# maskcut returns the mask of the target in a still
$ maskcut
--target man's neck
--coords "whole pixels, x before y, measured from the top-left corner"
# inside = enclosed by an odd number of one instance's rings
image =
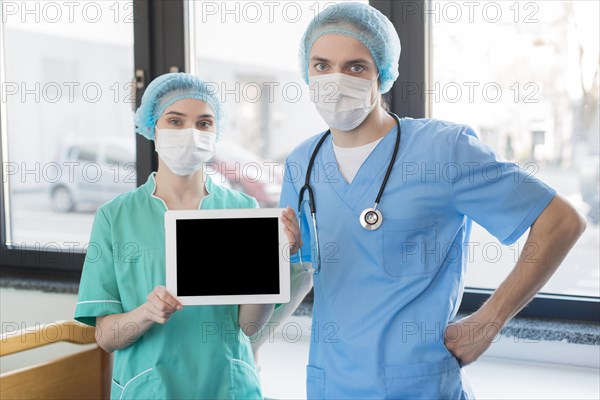
[[[350,131],[342,131],[332,128],[333,141],[336,146],[349,148],[362,146],[375,141],[383,137],[395,126],[396,122],[394,118],[390,115],[378,104],[361,125],[355,129]]]

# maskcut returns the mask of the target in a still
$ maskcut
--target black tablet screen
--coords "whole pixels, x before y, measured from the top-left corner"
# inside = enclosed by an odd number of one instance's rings
[[[177,289],[179,296],[216,296],[239,295],[266,295],[279,294],[279,263],[278,218],[224,218],[222,219],[184,219],[176,221]]]

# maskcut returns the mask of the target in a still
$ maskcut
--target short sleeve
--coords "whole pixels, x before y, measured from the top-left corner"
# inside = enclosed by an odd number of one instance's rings
[[[451,148],[448,171],[453,171],[450,181],[453,203],[456,210],[478,223],[505,245],[512,244],[530,227],[556,194],[556,190],[529,173],[514,162],[503,161],[490,147],[481,142],[472,128],[468,127],[457,135]]]
[[[280,207],[284,208],[289,205],[295,211],[298,217],[298,192],[294,185],[294,179],[301,179],[297,177],[293,178],[291,170],[292,166],[297,170],[300,166],[297,164],[291,163],[287,160],[284,170],[284,176],[280,200]],[[302,249],[302,258],[304,262],[311,262],[311,248],[310,233],[308,219],[311,216],[304,213],[300,221],[300,226],[302,234],[302,240],[303,244]],[[299,252],[298,252],[290,257],[290,263],[299,263],[300,261]]]
[[[83,267],[78,294],[78,300],[75,311],[74,319],[88,325],[95,326],[97,316],[124,313],[122,306],[117,284],[113,256],[110,223],[101,207],[96,212],[94,219],[90,238]]]

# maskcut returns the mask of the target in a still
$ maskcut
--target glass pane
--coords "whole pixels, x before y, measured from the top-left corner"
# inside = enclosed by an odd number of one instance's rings
[[[206,81],[213,83],[218,94],[225,103],[228,117],[228,125],[217,147],[217,153],[213,160],[213,170],[222,173],[218,176],[212,175],[213,180],[229,185],[256,198],[262,207],[277,206],[281,188],[283,164],[290,151],[305,139],[325,130],[326,126],[311,103],[308,88],[301,77],[298,65],[298,52],[301,38],[310,20],[319,12],[337,1],[228,2],[196,1],[191,3],[195,8],[194,12],[195,20],[190,23],[195,29],[195,47],[192,52],[196,66],[195,72]]]
[[[8,243],[16,248],[47,248],[84,249],[87,243],[95,209],[101,204],[136,186],[135,163],[135,136],[133,122],[133,1],[108,2],[84,1],[80,2],[4,2],[3,7],[3,48],[6,66],[5,80],[2,84],[2,93],[7,113],[7,131],[1,133],[8,146],[8,159],[4,160],[6,173],[5,186],[10,194]]]
[[[592,296],[600,296],[598,203],[599,139],[598,77],[599,57],[599,1],[512,1],[508,2],[429,2],[428,16],[432,32],[432,77],[426,100],[430,106],[432,117],[471,125],[478,133],[482,141],[494,148],[501,157],[518,163],[537,177],[555,188],[573,204],[588,220],[588,228],[551,280],[541,291],[549,293]],[[523,248],[527,233],[514,245],[505,247],[480,226],[475,225],[471,237],[470,267],[467,277],[467,286],[483,288],[495,288],[511,270]]]

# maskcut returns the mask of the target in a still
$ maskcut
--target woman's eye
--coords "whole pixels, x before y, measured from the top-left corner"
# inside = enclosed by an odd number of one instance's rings
[[[179,126],[181,123],[179,119],[173,118],[168,121],[168,123],[172,125]]]
[[[210,128],[212,125],[212,123],[208,121],[201,121],[197,123],[198,126],[202,128]]]

